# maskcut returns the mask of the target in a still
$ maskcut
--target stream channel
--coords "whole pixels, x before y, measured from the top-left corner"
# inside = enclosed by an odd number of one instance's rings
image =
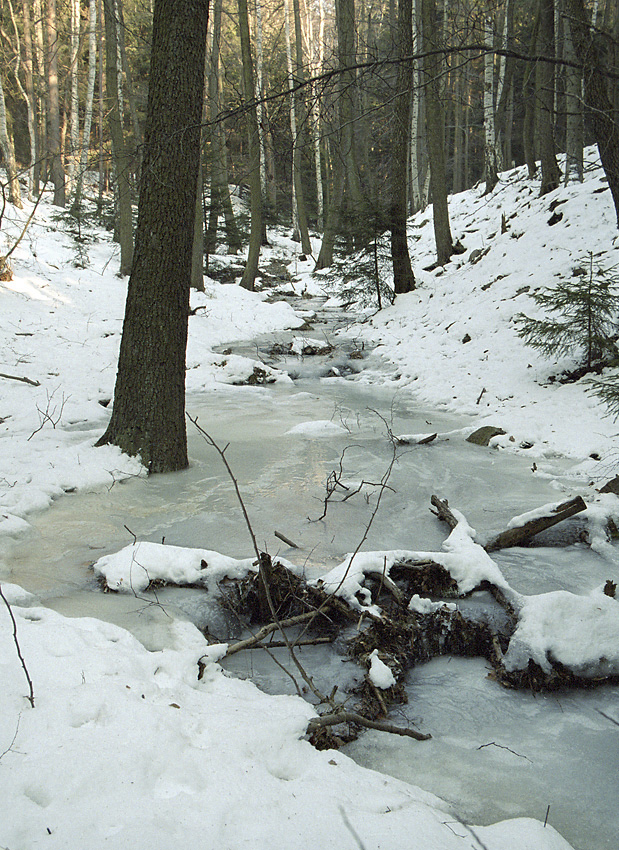
[[[458,819],[481,824],[521,815],[549,821],[577,850],[615,850],[619,845],[618,767],[619,757],[619,688],[607,686],[583,692],[571,691],[543,695],[505,690],[489,677],[484,660],[445,657],[415,668],[408,677],[408,704],[394,709],[391,720],[402,725],[410,723],[434,737],[425,743],[368,730],[344,751],[359,763],[420,786],[447,800]],[[229,347],[234,353],[262,359],[294,375],[294,381],[262,386],[222,387],[187,399],[188,412],[224,447],[243,494],[259,545],[305,567],[314,576],[332,567],[357,546],[374,510],[378,489],[370,486],[344,503],[331,503],[323,521],[308,521],[322,515],[327,475],[338,468],[344,447],[344,480],[378,482],[388,467],[392,451],[385,423],[397,434],[449,434],[472,424],[462,416],[419,408],[408,393],[389,387],[389,366],[369,351],[364,360],[348,359],[355,343],[333,339],[334,328],[345,319],[314,301],[294,305],[321,311],[307,337],[335,340],[339,348],[327,356],[275,358],[268,353],[275,341],[284,343],[296,334],[282,333]],[[44,604],[68,616],[93,616],[126,626],[152,651],[165,646],[171,615],[187,618],[224,640],[237,636],[239,627],[199,590],[167,587],[156,592],[161,606],[144,603],[131,596],[101,593],[89,565],[101,555],[117,550],[137,539],[215,550],[240,559],[253,553],[231,482],[215,452],[190,425],[189,438],[190,468],[181,473],[126,480],[100,493],[68,495],[32,520],[32,533],[12,543],[0,565],[0,576],[38,595]],[[538,462],[542,474],[533,474],[531,458],[471,445],[457,432],[447,438],[402,449],[363,548],[367,550],[398,549],[439,550],[448,532],[429,511],[431,493],[450,500],[479,532],[501,531],[511,517],[571,494],[561,488],[565,460]],[[494,556],[510,584],[526,595],[564,588],[582,594],[616,576],[616,568],[582,545],[559,548],[511,549]],[[360,672],[331,646],[299,648],[300,658],[324,692],[340,682],[340,694]],[[270,692],[295,692],[294,685],[260,650],[235,654],[230,669]],[[274,536],[275,529],[297,544],[293,550]],[[490,605],[482,593],[469,604]]]

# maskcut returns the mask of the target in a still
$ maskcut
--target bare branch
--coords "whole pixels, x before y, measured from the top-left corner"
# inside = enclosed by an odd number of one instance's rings
[[[11,607],[0,585],[0,596],[4,602],[8,611],[13,627],[13,637],[18,657],[21,663],[29,688],[29,694],[27,698],[33,708],[35,707],[35,700],[32,681],[23,656],[21,650],[18,638],[16,621]]]

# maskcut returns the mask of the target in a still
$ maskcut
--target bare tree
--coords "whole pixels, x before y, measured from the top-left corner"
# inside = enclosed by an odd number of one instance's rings
[[[108,428],[98,444],[113,443],[132,455],[139,455],[151,473],[185,468],[188,464],[185,417],[185,367],[195,199],[200,153],[200,129],[204,87],[204,66],[209,0],[155,0],[148,102],[134,262],[128,290],[112,416]]]

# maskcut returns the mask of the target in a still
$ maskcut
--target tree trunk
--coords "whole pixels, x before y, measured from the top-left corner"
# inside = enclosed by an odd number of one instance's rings
[[[597,43],[593,37],[583,0],[566,0],[566,12],[569,16],[574,50],[584,68],[585,109],[591,123],[608,183],[613,199],[619,227],[619,126],[613,116],[612,102],[609,98],[603,63]]]
[[[246,264],[240,286],[253,291],[258,268],[258,263],[263,233],[263,215],[260,173],[260,151],[259,130],[254,95],[255,89],[250,40],[247,0],[238,0],[240,39],[241,43],[243,86],[247,105],[247,117],[249,140],[249,179],[251,196],[250,205],[251,220],[249,249]]]
[[[210,206],[206,248],[208,253],[212,253],[216,248],[218,220],[223,211],[225,221],[228,246],[230,253],[236,254],[241,248],[242,243],[232,208],[228,184],[227,161],[223,124],[218,118],[221,106],[220,40],[221,34],[222,0],[215,0],[212,12],[212,41],[208,71],[208,95],[212,150],[210,166]]]
[[[535,72],[535,64],[528,62],[524,72],[523,87],[523,95],[525,107],[525,112],[523,122],[523,140],[524,156],[527,167],[529,179],[533,179],[537,171],[536,136],[535,132],[537,108],[536,99]],[[529,50],[530,56],[535,53],[537,44],[540,15],[536,14],[533,26]]]
[[[538,61],[536,69],[536,94],[539,105],[538,120],[538,133],[541,167],[541,178],[540,197],[555,189],[560,185],[561,174],[557,163],[554,134],[554,102],[555,80],[554,65],[550,62]],[[539,0],[539,26],[537,46],[537,53],[549,59],[554,58],[554,0]]]
[[[437,24],[436,0],[422,0],[422,16],[425,83],[427,142],[430,164],[430,183],[433,208],[433,219],[438,265],[446,265],[454,251],[449,219],[447,195],[446,168],[444,144],[444,111],[439,89],[442,66],[440,54],[436,53],[441,47],[440,29]]]
[[[400,59],[397,70],[396,91],[393,108],[393,139],[391,149],[391,207],[390,214],[391,248],[395,294],[410,292],[415,288],[415,278],[411,266],[407,236],[407,182],[411,104],[411,91],[412,69],[409,62],[404,61],[405,57],[413,55],[412,20],[412,0],[399,0],[398,9],[398,27],[397,34]]]
[[[67,188],[70,193],[74,190],[75,180],[79,157],[79,120],[78,59],[80,40],[80,13],[79,0],[71,0],[70,9],[70,21],[71,27],[70,31],[71,57],[70,73],[71,87],[70,116],[69,150],[68,163],[68,175]]]
[[[302,252],[307,255],[311,255],[312,249],[309,234],[305,195],[302,180],[302,147],[300,141],[299,123],[302,119],[302,98],[298,91],[293,97],[296,101],[295,114],[297,129],[293,138],[293,179],[295,186],[295,190],[299,230],[301,241]],[[302,32],[299,0],[292,0],[293,9],[295,40],[296,75],[297,81],[302,81],[304,77],[303,36]],[[303,125],[307,124],[303,120]]]
[[[200,154],[198,173],[198,177],[196,186],[193,243],[192,250],[191,273],[191,287],[199,291],[205,292],[204,279],[204,222],[203,199],[203,178],[202,159]]]
[[[485,194],[492,192],[498,181],[498,170],[496,154],[495,114],[494,95],[494,20],[491,12],[487,11],[484,20],[484,44],[485,48],[484,65],[484,95],[483,99],[484,131]]]
[[[59,96],[58,75],[58,33],[56,21],[56,0],[47,0],[47,16],[46,20],[47,32],[48,107],[48,155],[51,161],[51,177],[54,188],[53,204],[64,208],[66,204],[65,177],[61,154]]]
[[[79,168],[76,180],[73,204],[74,209],[80,209],[84,178],[89,165],[90,140],[94,100],[94,92],[96,73],[96,36],[97,0],[89,0],[88,47],[89,54],[88,77],[84,121]]]
[[[352,237],[357,246],[364,243],[370,233],[374,236],[376,221],[369,222],[371,216],[364,199],[359,175],[354,130],[355,110],[355,90],[356,82],[354,66],[356,60],[355,39],[355,11],[354,0],[336,0],[336,20],[338,39],[338,89],[337,94],[338,124],[334,156],[332,156],[332,188],[330,194],[324,234],[318,259],[315,267],[317,271],[332,264],[336,234],[345,230],[350,241]]]
[[[131,189],[129,175],[131,159],[126,150],[122,124],[118,82],[118,53],[117,20],[115,8],[115,0],[103,0],[104,8],[106,43],[106,94],[108,105],[108,117],[114,161],[118,203],[118,233],[121,252],[120,267],[120,275],[127,275],[131,273],[133,258],[133,239]]]
[[[30,13],[29,6],[24,2],[23,11],[23,26],[26,57],[22,57],[21,41],[17,22],[11,0],[9,0],[9,9],[16,43],[15,52],[15,65],[13,71],[17,86],[26,104],[28,133],[30,146],[30,155],[28,171],[28,199],[33,201],[34,195],[35,171],[35,163],[37,158],[36,127],[34,104],[34,94],[32,70],[32,48],[30,36]],[[23,60],[25,87],[22,83],[20,75]],[[21,194],[18,202],[21,206]]]
[[[584,144],[583,97],[583,83],[582,74],[578,68],[567,66],[566,71],[566,152],[566,160],[564,180],[566,185],[571,181],[582,182],[584,177],[584,165],[583,148]],[[570,62],[575,62],[576,58],[572,42],[571,27],[568,18],[564,22],[564,56]]]
[[[16,166],[14,148],[13,143],[9,136],[7,127],[5,98],[3,85],[1,75],[0,78],[0,147],[7,172],[9,189],[9,201],[21,209],[22,204]]]
[[[209,0],[187,0],[182,5],[173,0],[155,0],[148,102],[134,264],[129,283],[111,423],[98,444],[113,443],[129,454],[139,455],[150,472],[174,471],[188,466],[185,417],[185,363],[195,202],[200,153],[200,129],[204,88],[204,63]],[[183,156],[177,155],[182,145]]]

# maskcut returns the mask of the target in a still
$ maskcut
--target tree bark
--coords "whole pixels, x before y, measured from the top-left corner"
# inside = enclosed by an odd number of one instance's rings
[[[607,83],[604,73],[604,65],[597,42],[593,36],[583,0],[566,0],[566,12],[569,16],[574,49],[579,60],[584,66],[585,109],[591,124],[598,147],[603,168],[607,177],[617,216],[617,223],[619,228],[619,127],[613,115],[613,105],[608,94]],[[615,78],[614,83],[616,89],[619,84]]]
[[[412,270],[408,246],[407,231],[407,181],[409,150],[409,135],[411,123],[411,91],[412,69],[410,63],[403,60],[413,55],[412,18],[412,0],[399,0],[398,9],[398,48],[401,61],[398,65],[395,95],[393,109],[393,137],[391,149],[391,204],[390,215],[391,247],[394,281],[394,293],[400,294],[412,291],[415,287],[415,278]]]
[[[249,156],[250,212],[251,217],[249,250],[246,264],[240,286],[253,291],[258,268],[258,263],[262,241],[263,221],[262,191],[260,176],[260,149],[259,130],[254,95],[255,91],[253,65],[251,50],[247,0],[238,0],[243,82],[243,87],[247,104],[247,116],[249,140]]]
[[[96,38],[97,0],[89,0],[88,49],[89,53],[88,76],[84,121],[81,148],[79,168],[75,184],[73,207],[77,210],[81,203],[84,177],[88,167],[94,99],[94,92],[96,73]]]
[[[104,9],[106,44],[106,96],[108,104],[108,120],[112,142],[118,202],[118,234],[121,252],[120,267],[120,275],[127,275],[131,273],[133,260],[133,236],[131,186],[129,176],[131,159],[127,152],[122,124],[118,82],[118,52],[117,19],[115,8],[115,0],[103,0]]]
[[[430,164],[430,183],[433,208],[433,219],[438,265],[445,265],[455,250],[449,220],[444,139],[445,125],[443,104],[440,94],[441,58],[438,52],[442,45],[437,19],[436,0],[422,0],[422,18],[425,84],[427,142]]]
[[[204,63],[209,0],[187,0],[182,5],[173,0],[155,0],[147,116],[134,263],[129,283],[112,418],[98,445],[113,443],[129,454],[139,455],[151,473],[183,469],[188,465],[185,417],[185,368],[194,214],[200,152],[200,128],[204,88]]]
[[[53,203],[57,206],[64,207],[66,203],[65,176],[61,155],[60,119],[58,73],[58,33],[56,19],[56,0],[47,0],[47,15],[46,19],[47,35],[48,104],[48,133],[47,140],[48,155],[51,161],[50,165],[51,177],[54,188]]]
[[[541,178],[540,197],[555,189],[560,185],[561,174],[557,163],[554,133],[554,103],[555,81],[554,65],[550,62],[538,61],[536,69],[536,95],[539,106],[538,119],[538,132],[541,166]],[[537,45],[539,54],[551,60],[554,56],[555,33],[554,28],[554,0],[539,0],[539,27]]]
[[[583,150],[584,142],[583,99],[583,80],[581,71],[576,67],[566,66],[566,90],[565,94],[566,110],[566,160],[564,180],[566,185],[571,181],[582,182],[584,177],[584,161]],[[569,62],[574,62],[576,58],[572,41],[570,22],[567,18],[564,22],[564,56]]]
[[[484,151],[485,173],[485,194],[491,193],[498,182],[498,168],[496,150],[495,111],[494,96],[494,19],[491,11],[487,10],[484,20],[484,44],[486,52],[484,58],[484,92],[483,103],[484,125]]]
[[[2,153],[7,172],[9,188],[9,201],[19,208],[23,207],[21,199],[19,184],[16,167],[15,156],[13,143],[9,136],[7,127],[4,89],[1,76],[0,77],[0,149]]]

